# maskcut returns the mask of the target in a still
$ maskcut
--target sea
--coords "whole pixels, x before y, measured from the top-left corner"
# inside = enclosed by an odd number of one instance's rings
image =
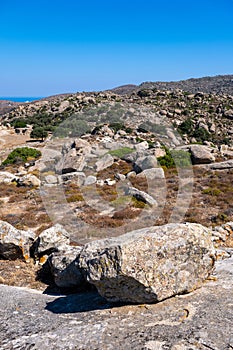
[[[25,102],[29,102],[39,100],[43,98],[44,97],[10,97],[6,96],[8,97],[3,96],[5,97],[0,97],[0,100],[6,100],[16,102],[21,102],[21,103]]]

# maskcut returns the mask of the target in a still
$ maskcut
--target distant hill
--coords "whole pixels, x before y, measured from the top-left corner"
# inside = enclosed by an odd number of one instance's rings
[[[0,115],[2,115],[6,113],[8,113],[20,105],[20,103],[6,100],[0,100]]]
[[[134,85],[126,85],[114,88],[111,91],[120,95],[125,94],[129,94],[135,91],[146,89],[171,90],[180,89],[191,93],[195,93],[200,92],[209,93],[224,94],[233,95],[233,75],[218,75],[218,76],[198,78],[193,78],[185,80],[178,81],[164,82],[159,81],[155,82],[144,82],[138,86]]]
[[[127,84],[129,85],[124,85],[114,88],[109,91],[113,91],[111,92],[121,95],[128,94],[132,92],[138,88],[138,86],[133,84]]]

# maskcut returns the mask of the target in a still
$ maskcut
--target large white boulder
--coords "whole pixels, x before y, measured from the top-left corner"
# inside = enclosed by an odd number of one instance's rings
[[[95,285],[101,295],[109,301],[114,302],[148,303],[155,302],[168,298],[175,295],[189,292],[201,286],[203,282],[209,275],[212,271],[215,259],[215,252],[211,238],[211,231],[199,224],[188,223],[186,224],[170,224],[156,227],[152,227],[130,232],[117,238],[106,239],[92,242],[85,246],[80,255],[79,264],[86,277],[87,281]]]

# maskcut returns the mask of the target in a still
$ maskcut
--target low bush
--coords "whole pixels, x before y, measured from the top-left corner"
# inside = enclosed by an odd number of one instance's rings
[[[14,149],[2,163],[2,165],[6,166],[6,165],[18,163],[23,163],[29,160],[29,159],[31,160],[39,158],[41,156],[41,152],[33,148],[25,147],[21,147],[23,148],[18,148]]]
[[[165,148],[166,154],[166,155],[162,157],[158,157],[158,160],[161,166],[164,167],[168,168],[179,167],[187,167],[191,165],[191,160],[190,155],[188,152],[181,150],[171,150],[171,151],[167,148]]]
[[[72,194],[74,195],[70,195],[67,199],[67,202],[70,203],[82,201],[84,201],[84,199],[82,195],[80,194]]]
[[[151,96],[150,95],[150,91],[145,89],[143,90],[138,91],[137,95],[142,98],[145,97]]]
[[[189,118],[187,119],[181,123],[179,127],[178,126],[178,131],[179,131],[183,134],[191,135],[190,134],[192,133],[194,124],[191,118]]]
[[[205,128],[201,127],[195,127],[193,120],[190,118],[187,119],[179,125],[178,130],[182,135],[185,134],[186,134],[190,137],[194,137],[197,141],[197,142],[202,144],[205,141],[212,141],[212,136]]]
[[[134,153],[134,149],[133,149],[129,147],[123,147],[116,150],[113,150],[109,151],[109,154],[115,157],[121,158],[128,154],[132,153],[133,151]]]
[[[69,137],[67,136],[74,137],[79,137],[87,133],[91,132],[91,129],[87,122],[83,120],[77,119],[76,120],[75,116],[64,121],[61,125],[61,126],[56,129],[54,135],[56,137]]]
[[[31,138],[41,140],[43,141],[48,135],[48,133],[45,129],[44,127],[34,127],[30,135]]]
[[[221,190],[220,190],[217,188],[213,188],[209,187],[209,188],[203,190],[202,193],[205,194],[213,196],[219,196],[221,194]]]
[[[17,118],[19,119],[16,119],[10,122],[12,123],[10,123],[15,129],[18,128],[25,128],[27,125],[26,120],[21,118]]]

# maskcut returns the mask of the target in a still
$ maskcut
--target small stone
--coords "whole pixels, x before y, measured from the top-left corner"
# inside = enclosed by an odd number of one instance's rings
[[[84,185],[85,186],[87,186],[95,184],[97,181],[97,180],[96,176],[89,175],[85,180]]]
[[[130,195],[134,197],[138,200],[143,202],[153,207],[153,206],[157,206],[157,202],[152,196],[147,193],[143,191],[141,191],[136,188],[132,187],[129,187],[125,189],[125,191],[126,195]]]

